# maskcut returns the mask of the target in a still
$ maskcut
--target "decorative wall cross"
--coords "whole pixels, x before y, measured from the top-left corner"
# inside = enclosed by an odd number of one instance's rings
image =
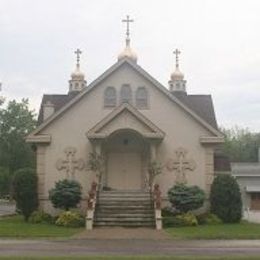
[[[61,171],[61,170],[65,170],[67,179],[71,178],[74,179],[75,175],[75,170],[83,170],[85,166],[84,160],[82,159],[77,159],[75,158],[76,148],[72,147],[67,147],[64,151],[66,158],[64,159],[59,159],[56,164],[56,168]]]
[[[196,167],[195,161],[191,159],[187,159],[186,156],[188,152],[183,148],[179,148],[175,151],[175,155],[174,158],[169,160],[167,164],[167,169],[171,171],[176,171],[176,183],[181,183],[186,184],[187,182],[186,172],[189,171],[187,170],[193,171]]]

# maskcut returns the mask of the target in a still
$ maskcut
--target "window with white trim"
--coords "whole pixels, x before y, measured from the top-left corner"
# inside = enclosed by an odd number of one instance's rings
[[[132,91],[130,85],[126,84],[124,85],[122,85],[120,92],[120,97],[121,103],[130,103],[131,105],[132,101]]]
[[[138,89],[136,91],[136,107],[139,109],[147,109],[148,107],[148,93],[146,88],[144,87],[138,87]]]
[[[104,107],[115,107],[116,105],[117,99],[116,94],[116,90],[115,88],[110,86],[105,89],[104,96]]]

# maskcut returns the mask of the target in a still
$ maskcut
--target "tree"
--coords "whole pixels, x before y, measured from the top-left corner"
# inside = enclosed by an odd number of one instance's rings
[[[81,199],[81,187],[79,183],[77,181],[64,179],[55,183],[55,188],[54,188],[49,191],[49,197],[54,207],[57,208],[65,209],[67,211],[71,208],[73,208],[77,206]]]
[[[15,170],[26,167],[30,167],[34,168],[34,153],[30,145],[25,142],[25,137],[35,128],[36,124],[35,115],[34,111],[30,110],[29,109],[28,99],[22,99],[21,103],[14,100],[9,102],[5,109],[2,105],[0,108],[0,166],[7,168],[11,175]]]
[[[14,198],[16,202],[17,209],[21,211],[21,212],[24,217],[25,221],[29,221],[28,220],[32,212],[37,209],[38,205],[37,186],[37,176],[35,172],[35,170],[28,168],[22,168],[24,169],[17,170],[14,174],[13,182],[14,194]]]
[[[182,213],[185,213],[189,211],[197,209],[203,206],[204,201],[205,199],[205,195],[204,191],[197,186],[188,186],[184,184],[175,184],[168,192],[168,194],[169,200],[174,208]]]
[[[211,208],[211,212],[219,217],[223,222],[228,223],[235,223],[240,221],[242,216],[242,206],[241,195],[239,187],[234,177],[230,175],[224,174],[223,175],[219,175],[215,178],[211,187],[210,200]]]
[[[0,168],[0,198],[3,197],[7,197],[9,195],[11,184],[11,178],[7,168],[1,167]]]
[[[240,128],[236,127],[230,129],[226,129],[222,128],[221,130],[225,135],[225,142],[223,146],[223,150],[225,154],[229,157],[232,162],[256,162],[258,159],[258,147],[260,147],[260,133],[252,133],[247,129]]]

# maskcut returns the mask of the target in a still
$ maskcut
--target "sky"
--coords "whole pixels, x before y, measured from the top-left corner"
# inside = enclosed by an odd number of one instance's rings
[[[127,14],[134,19],[131,29],[131,45],[138,56],[138,64],[166,87],[174,66],[173,50],[178,47],[181,51],[180,60],[180,69],[185,74],[188,94],[211,94],[214,102],[218,124],[223,127],[229,128],[237,126],[256,132],[260,132],[260,0],[162,0],[50,0],[0,0],[0,80],[2,84],[2,90],[0,94],[8,100],[14,99],[29,98],[30,108],[38,111],[43,94],[54,94],[67,93],[69,76],[75,67],[75,56],[74,51],[79,47],[83,52],[81,59],[81,67],[85,74],[88,84],[96,78],[117,61],[117,55],[123,50],[125,35],[125,25],[121,21]]]

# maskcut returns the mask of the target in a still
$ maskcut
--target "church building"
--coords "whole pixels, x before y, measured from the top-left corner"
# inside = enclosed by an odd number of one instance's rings
[[[129,25],[131,21],[128,16],[125,21],[127,25],[125,49],[119,54],[116,62],[95,80],[89,84],[80,67],[80,50],[76,51],[77,59],[76,68],[69,81],[69,89],[67,94],[47,94],[43,96],[38,119],[38,127],[27,138],[27,142],[33,143],[36,147],[39,203],[41,208],[45,211],[54,214],[55,210],[49,199],[49,190],[55,186],[55,182],[65,179],[72,179],[78,181],[82,187],[82,200],[79,206],[84,213],[88,209],[89,191],[93,188],[91,183],[96,182],[100,201],[92,207],[101,207],[94,215],[94,225],[124,225],[143,226],[152,224],[155,216],[147,213],[147,220],[142,214],[142,206],[147,205],[147,199],[153,200],[149,194],[155,184],[159,187],[163,206],[167,204],[167,192],[175,183],[184,183],[188,185],[197,185],[208,194],[214,177],[214,153],[218,145],[224,142],[223,134],[219,131],[215,115],[212,99],[210,95],[189,95],[187,90],[184,75],[180,70],[179,61],[180,52],[177,48],[174,52],[176,56],[175,69],[169,77],[169,86],[164,86],[138,64],[138,58],[130,45]],[[139,208],[136,216],[124,218],[124,214]],[[151,167],[159,169],[160,173],[152,179],[151,174]],[[96,162],[103,169],[97,173],[93,166]],[[115,208],[116,200],[121,202]],[[117,214],[117,218],[112,218]]]

